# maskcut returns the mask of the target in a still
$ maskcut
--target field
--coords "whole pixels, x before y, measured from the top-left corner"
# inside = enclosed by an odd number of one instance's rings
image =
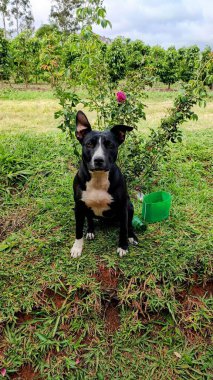
[[[70,258],[70,249],[74,240],[74,223],[72,182],[75,171],[70,143],[58,128],[53,112],[60,108],[51,91],[20,90],[2,90],[0,94],[0,174],[1,178],[0,245],[0,370],[5,367],[7,379],[71,379],[190,380],[212,380],[212,357],[211,334],[212,297],[213,207],[212,197],[213,97],[209,94],[207,108],[196,108],[200,120],[183,124],[183,143],[171,145],[171,158],[166,162],[162,163],[151,190],[163,189],[172,193],[173,200],[171,214],[167,221],[150,225],[145,233],[138,232],[140,243],[138,247],[130,248],[128,256],[121,259],[116,255],[117,229],[97,224],[95,241],[85,243],[82,257],[76,260]],[[147,120],[140,123],[139,132],[147,136],[150,127],[155,128],[174,99],[176,92],[149,91],[146,110]],[[137,213],[142,208],[136,196],[137,189],[129,188]]]

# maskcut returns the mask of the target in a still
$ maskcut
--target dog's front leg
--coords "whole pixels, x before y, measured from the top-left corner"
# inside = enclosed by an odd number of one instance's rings
[[[95,238],[94,231],[94,223],[93,218],[91,214],[88,214],[87,217],[88,225],[86,237],[87,240],[93,240]]]
[[[75,204],[75,210],[76,230],[76,238],[74,243],[71,249],[71,257],[75,258],[81,256],[82,251],[83,247],[83,229],[85,217],[85,210],[82,204],[80,202]]]
[[[120,227],[119,242],[119,246],[117,250],[117,252],[119,255],[121,257],[127,254],[128,250],[128,216],[127,205],[125,204],[126,205],[122,205],[120,212]]]

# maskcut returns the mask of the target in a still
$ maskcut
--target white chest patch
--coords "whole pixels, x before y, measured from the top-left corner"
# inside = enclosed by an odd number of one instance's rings
[[[96,216],[102,216],[104,211],[106,211],[110,209],[109,205],[113,201],[113,197],[108,193],[109,185],[110,187],[109,178],[108,180],[109,173],[107,172],[100,171],[96,171],[91,173],[91,177],[90,181],[86,182],[86,190],[82,192],[82,201],[84,201],[88,208],[89,207],[90,207]]]

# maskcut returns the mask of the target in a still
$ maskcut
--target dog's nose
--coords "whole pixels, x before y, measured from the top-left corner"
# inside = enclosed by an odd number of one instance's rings
[[[105,160],[101,157],[97,157],[94,159],[94,163],[96,167],[101,167],[103,165],[104,161]]]

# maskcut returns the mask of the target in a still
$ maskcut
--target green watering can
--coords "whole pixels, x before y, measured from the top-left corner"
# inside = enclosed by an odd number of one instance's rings
[[[159,191],[157,192],[153,192],[144,196],[143,198],[142,211],[142,221],[138,216],[134,216],[133,221],[132,223],[134,228],[139,229],[145,230],[146,228],[145,227],[146,223],[152,223],[159,222],[168,218],[169,216],[171,205],[171,194],[167,192],[163,191]]]

